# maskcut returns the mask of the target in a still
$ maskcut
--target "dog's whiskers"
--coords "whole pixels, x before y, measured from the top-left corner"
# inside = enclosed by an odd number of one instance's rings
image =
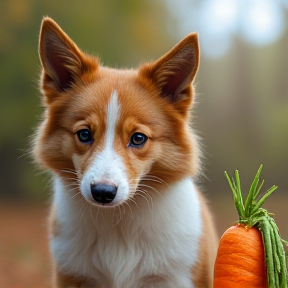
[[[76,197],[81,194],[82,196],[81,192],[78,192],[74,194],[71,198],[72,200],[75,196]],[[67,191],[70,192],[71,192],[77,188],[74,188],[74,189]]]
[[[66,184],[65,187],[68,188],[72,187],[76,187],[80,188],[80,187],[79,183],[68,183],[70,184]]]
[[[73,187],[67,189],[66,191],[69,193],[76,190],[79,190],[77,186],[75,187],[71,186]]]
[[[123,204],[126,204],[128,207],[132,215],[133,215],[132,209],[127,201],[124,201]]]
[[[68,173],[76,175],[78,175],[76,171],[71,169],[61,169],[60,172]]]
[[[158,183],[163,184],[163,182],[159,180],[155,179],[151,179],[147,178],[148,179],[144,178],[141,178],[141,181],[149,181]]]
[[[72,178],[67,177],[63,178],[63,180],[67,180],[69,183],[69,180],[72,180],[78,183],[80,183],[79,179],[76,178]]]
[[[134,203],[136,207],[138,207],[138,203],[133,199],[135,198],[130,197],[129,200],[133,203]]]
[[[153,211],[154,206],[152,196],[148,194],[147,193],[146,191],[141,189],[137,189],[135,195],[142,197],[146,201],[150,211]],[[147,196],[150,196],[148,200],[148,198]],[[151,205],[150,207],[150,203],[151,201]],[[150,202],[149,200],[150,199]]]
[[[60,172],[70,174],[77,176],[77,177],[74,178],[79,180],[77,181],[81,181],[78,179],[81,179],[83,175],[80,171],[76,170],[77,171],[70,169],[61,169]]]
[[[162,196],[162,195],[157,189],[150,185],[146,185],[146,184],[141,183],[137,186],[140,188],[144,188],[142,187],[148,188],[154,191],[159,195]],[[147,192],[146,189],[145,191]],[[148,192],[147,194],[149,194]]]

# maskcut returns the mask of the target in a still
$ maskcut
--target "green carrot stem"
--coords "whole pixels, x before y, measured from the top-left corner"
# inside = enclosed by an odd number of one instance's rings
[[[280,268],[278,272],[280,277],[280,287],[286,287],[288,279],[287,274],[288,273],[286,264],[285,253],[281,239],[278,232],[278,228],[276,224],[272,218],[270,221],[273,228],[273,233],[276,240],[275,242],[277,247],[277,253],[274,254],[278,256]]]
[[[233,183],[232,182],[227,172],[225,170],[224,175],[225,175],[231,189],[233,194],[234,203],[236,204],[236,208],[239,216],[241,218],[244,216],[245,212],[245,210],[243,205],[241,205],[241,201],[239,201],[238,193],[236,192],[237,188],[233,178],[232,177]]]
[[[257,211],[264,203],[267,199],[278,187],[279,186],[275,186],[275,185],[271,187],[263,196],[254,207],[252,210],[252,213]]]
[[[253,198],[254,202],[253,204],[255,204],[256,199],[258,196],[262,188],[265,181],[263,179],[257,190],[255,193]]]
[[[267,225],[267,220],[263,217],[261,220],[259,219],[262,223],[261,225],[262,227],[261,231],[262,233],[263,242],[264,246],[267,271],[268,281],[268,287],[279,287],[279,285],[277,286],[275,286],[275,281],[276,283],[275,276],[275,271],[273,255],[272,246],[269,228]],[[264,240],[265,238],[265,242]]]
[[[245,214],[245,206],[243,204],[243,199],[242,197],[241,186],[239,172],[237,169],[235,172],[235,176],[236,182],[235,184],[236,190],[238,197],[239,205],[241,210],[242,218]]]
[[[247,198],[246,196],[245,207],[246,217],[249,217],[251,211],[249,210],[252,209],[252,203],[254,196],[256,190],[259,182],[259,178],[262,170],[263,169],[263,165],[261,165],[258,170],[255,176],[248,193]],[[240,185],[240,182],[239,183]]]

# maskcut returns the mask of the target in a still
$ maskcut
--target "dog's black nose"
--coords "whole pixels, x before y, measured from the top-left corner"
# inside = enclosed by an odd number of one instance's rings
[[[117,188],[115,185],[111,185],[102,183],[94,183],[92,184],[91,185],[91,193],[94,200],[99,203],[103,204],[112,202],[115,197],[117,193]]]

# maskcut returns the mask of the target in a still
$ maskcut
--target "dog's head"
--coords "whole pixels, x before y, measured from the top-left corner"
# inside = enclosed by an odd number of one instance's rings
[[[38,163],[58,175],[71,193],[80,193],[91,203],[108,206],[115,206],[141,193],[150,193],[162,186],[195,174],[198,168],[198,147],[196,139],[189,125],[193,95],[192,82],[199,65],[199,52],[197,34],[190,34],[169,52],[156,61],[142,65],[138,70],[117,70],[101,66],[98,59],[82,52],[51,18],[44,18],[41,29],[39,47],[40,60],[42,64],[41,89],[43,95],[44,115],[42,123],[38,127],[34,140],[34,154]]]

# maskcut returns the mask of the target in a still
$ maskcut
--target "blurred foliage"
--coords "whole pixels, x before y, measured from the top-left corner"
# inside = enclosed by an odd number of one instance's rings
[[[39,29],[42,17],[47,15],[53,18],[83,50],[100,56],[104,65],[115,67],[136,66],[140,63],[160,56],[167,51],[181,38],[178,29],[178,20],[169,13],[164,1],[102,0],[45,0],[41,1],[31,0],[0,0],[0,7],[0,180],[0,195],[11,196],[15,198],[43,198],[49,190],[43,187],[43,180],[33,166],[28,155],[29,145],[28,137],[32,134],[38,118],[41,113],[38,88],[38,76],[40,69],[37,50]],[[195,126],[204,140],[205,160],[205,171],[210,180],[205,182],[208,191],[228,190],[222,171],[236,168],[252,176],[260,163],[264,163],[263,177],[280,186],[281,190],[287,190],[288,128],[288,38],[287,33],[282,39],[272,45],[260,48],[250,47],[238,40],[234,40],[234,47],[226,56],[216,60],[202,58],[200,70],[196,80],[199,104],[196,109]],[[171,21],[175,21],[175,25],[171,25]]]

